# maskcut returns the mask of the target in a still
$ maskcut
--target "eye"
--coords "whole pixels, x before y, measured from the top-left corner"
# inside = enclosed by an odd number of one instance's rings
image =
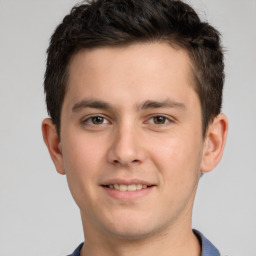
[[[157,117],[153,117],[153,122],[156,124],[162,124],[166,123],[167,119],[166,117],[160,116],[155,116]]]
[[[171,119],[164,116],[158,115],[157,116],[151,117],[148,121],[149,124],[162,125],[172,122],[172,120]]]
[[[108,123],[110,122],[107,119],[101,116],[92,116],[90,117],[89,117],[84,120],[83,119],[83,123],[93,125],[109,124]]]

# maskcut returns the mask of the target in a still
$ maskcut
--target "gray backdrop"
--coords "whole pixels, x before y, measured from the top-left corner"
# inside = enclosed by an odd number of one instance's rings
[[[58,23],[76,2],[72,0],[0,0],[0,121],[0,256],[63,256],[70,252],[82,241],[83,237],[79,212],[69,193],[65,178],[56,173],[41,136],[41,121],[46,115],[42,85],[45,66],[46,50],[50,36]],[[255,158],[256,132],[256,56],[255,52],[256,40],[256,0],[190,0],[202,17],[213,23],[223,33],[223,42],[226,49],[226,81],[224,93],[224,112],[228,115],[230,127],[227,144],[223,159],[216,169],[201,179],[194,209],[193,226],[203,232],[226,256],[256,256],[256,199],[256,162]]]

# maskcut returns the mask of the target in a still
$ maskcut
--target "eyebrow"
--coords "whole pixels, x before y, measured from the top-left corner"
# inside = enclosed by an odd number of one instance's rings
[[[76,112],[84,108],[89,108],[104,109],[108,110],[111,109],[111,105],[108,103],[103,101],[97,100],[82,100],[78,102],[72,107],[72,112]]]
[[[161,101],[147,100],[141,104],[139,105],[137,105],[138,110],[142,110],[160,108],[176,108],[185,109],[185,104],[175,101],[174,101],[170,99],[166,99],[168,100]],[[87,108],[91,108],[109,110],[114,108],[108,103],[104,101],[99,100],[87,99],[89,100],[84,99],[86,100],[82,100],[74,104],[74,106],[72,108],[72,112],[77,112],[82,109]]]
[[[138,108],[143,110],[153,108],[176,108],[185,109],[185,104],[175,101],[174,101],[170,99],[166,99],[168,100],[160,101],[156,101],[148,100],[146,101],[138,107]]]

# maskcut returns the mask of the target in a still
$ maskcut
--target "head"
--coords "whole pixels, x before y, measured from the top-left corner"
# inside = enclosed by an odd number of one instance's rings
[[[90,49],[105,46],[122,46],[142,42],[168,42],[170,46],[185,49],[191,60],[194,83],[194,89],[198,96],[200,101],[202,114],[202,135],[204,136],[208,126],[221,111],[222,97],[222,91],[224,79],[224,71],[223,56],[219,32],[206,22],[202,22],[193,9],[188,5],[181,1],[173,0],[167,0],[155,1],[151,0],[139,1],[132,0],[126,1],[104,0],[97,1],[90,1],[73,8],[70,14],[65,17],[63,21],[57,28],[52,37],[48,51],[47,65],[44,84],[46,96],[46,100],[48,112],[56,128],[59,136],[61,131],[61,114],[63,102],[67,89],[67,81],[69,73],[69,65],[72,58],[75,54],[84,49]]]
[[[221,158],[226,138],[227,122],[224,115],[220,114],[223,79],[223,59],[218,32],[208,24],[201,21],[193,10],[181,1],[163,0],[158,1],[152,0],[98,0],[75,7],[59,26],[52,37],[48,53],[45,87],[47,106],[51,119],[43,120],[43,136],[58,172],[66,175],[71,192],[80,209],[85,230],[90,233],[90,238],[99,238],[103,234],[132,239],[145,237],[162,232],[191,232],[190,226],[193,202],[201,172],[207,172],[214,168]]]

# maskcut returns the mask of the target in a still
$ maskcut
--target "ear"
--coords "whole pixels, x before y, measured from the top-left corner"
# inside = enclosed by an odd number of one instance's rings
[[[201,164],[201,172],[208,172],[215,168],[221,159],[223,152],[227,136],[228,126],[228,122],[227,117],[223,114],[219,114],[219,115],[215,117],[213,121],[209,126],[207,130],[206,135],[204,142],[203,156]]]
[[[43,120],[42,125],[42,132],[44,141],[48,149],[50,155],[57,171],[59,173],[64,175],[65,173],[64,169],[63,160],[61,149],[61,143],[57,134],[56,127],[50,118],[47,118]]]

